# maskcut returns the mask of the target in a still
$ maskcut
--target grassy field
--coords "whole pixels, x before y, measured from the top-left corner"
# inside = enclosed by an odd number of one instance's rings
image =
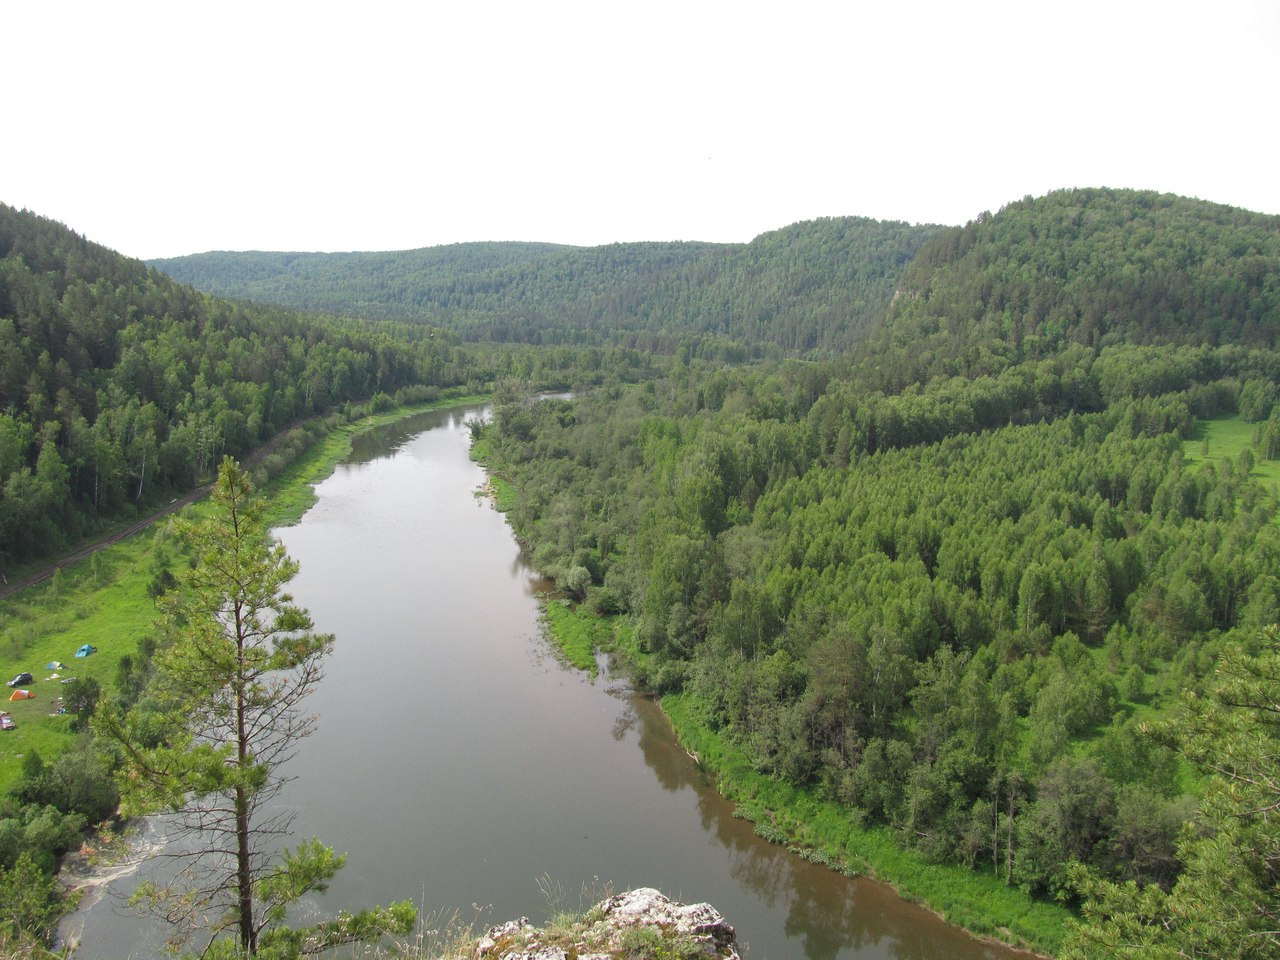
[[[106,692],[112,690],[120,657],[136,653],[139,640],[150,632],[157,612],[147,592],[150,562],[158,539],[154,528],[98,552],[95,556],[61,569],[54,579],[0,602],[0,672],[6,681],[21,671],[33,674],[36,699],[3,704],[18,725],[14,731],[0,731],[0,789],[5,789],[19,773],[23,757],[34,748],[47,760],[59,754],[72,743],[71,715],[50,716],[61,690],[58,680],[50,680],[46,664],[55,660],[64,662],[68,669],[56,671],[63,677],[95,677]],[[86,642],[98,648],[98,652],[83,659],[74,658],[75,651]]]
[[[487,491],[492,498],[496,511],[504,513],[509,512],[516,504],[516,490],[507,480],[488,468],[492,456],[488,440],[482,437],[473,442],[470,455],[473,460],[486,467],[487,481]]]
[[[606,625],[597,617],[581,614],[573,607],[561,600],[547,599],[542,604],[544,618],[551,632],[552,638],[572,666],[589,672],[593,678],[599,673],[595,655],[596,648],[608,646],[609,632]]]
[[[1280,461],[1262,460],[1254,449],[1254,435],[1259,424],[1249,423],[1237,417],[1196,422],[1192,438],[1183,442],[1184,455],[1191,464],[1213,463],[1216,467],[1226,460],[1236,460],[1241,452],[1247,449],[1253,450],[1255,462],[1250,475],[1261,481],[1268,490],[1280,489]]]
[[[50,716],[61,688],[44,664],[57,660],[68,665],[61,677],[94,677],[101,685],[104,697],[113,694],[120,658],[137,653],[139,641],[153,630],[157,611],[147,591],[158,546],[174,557],[179,552],[166,519],[136,535],[61,569],[54,579],[0,601],[0,678],[6,681],[22,672],[30,672],[36,679],[28,688],[37,693],[34,700],[0,704],[16,720],[16,730],[0,731],[0,791],[6,790],[19,774],[25,755],[33,749],[48,761],[74,743],[70,715]],[[267,486],[268,514],[272,527],[296,522],[315,500],[312,485],[326,477],[351,448],[352,438],[366,429],[432,409],[483,401],[485,397],[467,397],[390,411],[343,426],[315,444],[278,479]],[[73,652],[86,642],[98,648],[98,653],[78,660]],[[207,502],[184,508],[183,516],[197,516],[207,508]],[[0,686],[6,701],[10,688]]]

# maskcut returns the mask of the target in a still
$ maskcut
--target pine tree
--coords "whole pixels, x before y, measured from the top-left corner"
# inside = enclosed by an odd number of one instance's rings
[[[175,834],[167,845],[185,864],[173,884],[142,884],[134,899],[177,925],[183,943],[200,934],[212,945],[234,930],[234,947],[220,942],[217,949],[235,956],[292,956],[340,943],[409,930],[417,916],[408,902],[339,918],[300,932],[283,927],[287,906],[309,892],[324,890],[344,860],[313,839],[291,851],[278,849],[290,830],[291,813],[270,812],[270,803],[287,780],[280,769],[314,724],[301,705],[322,676],[321,665],[335,638],[314,632],[311,618],[283,588],[299,569],[281,545],[268,543],[260,503],[252,498],[249,479],[230,457],[222,463],[212,495],[214,510],[209,520],[179,526],[196,559],[175,590],[162,597],[167,644],[157,657],[156,678],[147,698],[124,720],[108,714],[102,726],[124,746],[125,763],[121,781],[122,805],[127,815],[168,811]]]

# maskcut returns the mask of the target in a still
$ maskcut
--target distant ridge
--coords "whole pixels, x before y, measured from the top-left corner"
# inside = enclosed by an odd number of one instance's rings
[[[562,344],[618,343],[668,350],[685,339],[709,336],[775,348],[792,356],[846,351],[882,319],[902,271],[924,242],[944,228],[847,217],[808,221],[764,234],[747,244],[680,242],[628,243],[586,248],[534,243],[470,243],[386,253],[305,254],[287,253],[209,253],[151,262],[179,281],[219,295],[365,318],[419,320],[453,329],[467,339]]]
[[[885,328],[890,340],[903,343],[950,335],[996,343],[1021,354],[1044,357],[1071,342],[1097,347],[1119,342],[1275,347],[1280,329],[1280,218],[1170,194],[1097,188],[1066,190],[1009,204],[998,213],[934,235],[906,271]]]

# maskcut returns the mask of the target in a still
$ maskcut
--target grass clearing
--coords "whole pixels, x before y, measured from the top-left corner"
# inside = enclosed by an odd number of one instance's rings
[[[1236,416],[1227,418],[1196,421],[1191,438],[1183,442],[1183,452],[1189,463],[1194,466],[1209,462],[1219,469],[1223,461],[1230,460],[1235,461],[1243,450],[1252,450],[1255,461],[1249,475],[1259,480],[1270,492],[1280,487],[1280,461],[1262,459],[1254,445],[1254,436],[1261,424],[1247,422]]]
[[[543,614],[553,640],[572,666],[589,672],[594,679],[598,674],[598,667],[595,657],[596,648],[606,646],[609,639],[607,625],[599,618],[591,615],[584,611],[580,614],[567,600],[548,599],[543,602]]]
[[[486,488],[493,501],[495,509],[501,513],[507,513],[515,507],[517,495],[515,488],[504,478],[489,468],[492,458],[491,448],[488,440],[481,436],[473,442],[470,453],[471,459],[486,467]]]
[[[0,673],[6,681],[19,672],[31,672],[36,681],[29,687],[37,694],[34,700],[2,704],[18,724],[16,730],[0,731],[0,789],[5,789],[19,776],[23,758],[34,748],[48,761],[70,747],[77,735],[71,729],[72,715],[49,716],[62,688],[44,665],[55,660],[66,664],[66,669],[55,671],[63,677],[92,677],[100,683],[105,695],[114,689],[116,672],[122,656],[136,654],[140,640],[152,631],[157,612],[147,592],[152,558],[159,542],[167,541],[163,526],[158,538],[155,530],[148,530],[61,569],[55,578],[0,602]],[[75,651],[86,642],[99,650],[87,658],[74,658]],[[3,686],[5,701],[11,691]]]

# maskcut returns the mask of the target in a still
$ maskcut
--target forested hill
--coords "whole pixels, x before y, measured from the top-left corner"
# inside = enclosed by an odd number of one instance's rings
[[[828,218],[797,224],[759,236],[749,244],[634,243],[585,248],[544,244],[472,243],[387,253],[292,254],[268,253],[210,253],[152,262],[177,279],[218,294],[355,316],[423,320],[452,329],[469,339],[562,344],[620,344],[667,352],[688,339],[711,336],[758,348],[765,344],[791,356],[846,351],[882,319],[901,274],[923,243],[944,228],[855,218]]]
[[[838,809],[830,820],[879,826],[926,859],[959,862],[1035,896],[1075,903],[1081,892],[1068,864],[1085,863],[1102,882],[1143,884],[1148,899],[1185,877],[1215,910],[1247,889],[1276,900],[1275,867],[1244,878],[1246,857],[1197,847],[1213,812],[1193,812],[1207,790],[1169,742],[1151,738],[1147,726],[1176,715],[1180,694],[1209,689],[1214,662],[1234,648],[1257,652],[1260,632],[1280,619],[1280,536],[1274,480],[1280,455],[1277,218],[1156,194],[1089,189],[1028,200],[933,238],[905,273],[885,325],[851,355],[814,364],[786,361],[728,368],[673,363],[667,381],[530,404],[500,392],[482,437],[490,464],[517,492],[508,515],[535,562],[584,610],[613,616],[649,687],[681,696],[680,709],[744,753],[749,771],[788,781]],[[985,919],[1052,953],[1062,938],[998,911]],[[1256,913],[1244,925],[1274,932],[1274,914]],[[1203,865],[1230,865],[1206,884]]]
[[[920,372],[973,376],[997,371],[1009,362],[1050,357],[1072,343],[1098,348],[1114,344],[1275,347],[1280,329],[1280,218],[1172,195],[1127,190],[1074,189],[1012,203],[999,212],[933,236],[906,271],[883,329],[870,348],[908,354]]]
[[[305,316],[291,310],[219,301],[78,235],[58,223],[0,204],[0,569],[32,558],[206,479],[224,453],[242,457],[285,426],[379,392],[420,391],[462,383],[470,376],[467,359],[450,339],[417,326],[396,333]]]

